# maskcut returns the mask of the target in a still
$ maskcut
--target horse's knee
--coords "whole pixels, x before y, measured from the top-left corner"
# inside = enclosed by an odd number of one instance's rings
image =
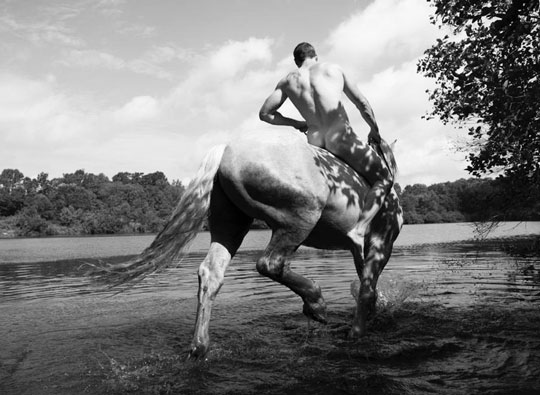
[[[256,268],[259,273],[264,276],[274,279],[282,277],[284,268],[285,261],[283,257],[273,257],[263,256],[257,261]]]

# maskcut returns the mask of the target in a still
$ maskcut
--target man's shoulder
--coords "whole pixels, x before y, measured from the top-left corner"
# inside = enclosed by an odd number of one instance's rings
[[[290,81],[289,80],[298,78],[300,75],[300,71],[297,69],[289,72],[284,78],[284,80]]]
[[[289,85],[292,81],[297,80],[300,74],[299,71],[295,70],[293,70],[285,75],[278,83],[278,87],[283,87]]]
[[[336,74],[334,73],[341,74],[343,73],[342,69],[339,65],[335,63],[323,62],[324,63],[320,63],[320,69],[325,72],[327,73]]]

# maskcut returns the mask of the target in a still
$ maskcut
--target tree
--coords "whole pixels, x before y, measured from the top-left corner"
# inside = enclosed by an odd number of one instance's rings
[[[129,184],[133,183],[135,184],[139,183],[140,180],[143,173],[139,172],[132,173],[126,172],[120,172],[113,176],[112,181],[115,182],[120,182],[124,184]]]
[[[21,184],[24,179],[24,174],[17,169],[4,169],[0,175],[0,188],[4,189],[9,195],[14,188]]]
[[[91,210],[97,203],[95,194],[81,186],[73,184],[63,184],[58,187],[53,202],[58,210],[61,210],[61,208],[71,206],[76,209]]]
[[[46,194],[48,193],[50,188],[51,188],[51,183],[49,179],[48,178],[48,174],[43,172],[39,173],[36,179],[36,181],[38,185],[38,191],[43,193]]]
[[[429,93],[434,106],[430,116],[438,117],[445,123],[455,123],[468,126],[471,141],[467,147],[469,164],[467,170],[475,176],[501,171],[504,178],[512,183],[510,189],[519,195],[538,196],[540,185],[540,47],[539,0],[498,0],[478,2],[467,0],[427,0],[433,3],[436,12],[431,21],[451,28],[453,35],[447,35],[426,51],[424,57],[418,62],[418,70],[425,75],[436,79],[437,87]]]
[[[169,185],[168,181],[166,177],[163,172],[159,171],[155,171],[157,172],[147,174],[141,177],[140,184],[146,187],[147,186],[156,186],[162,188],[163,188]]]
[[[73,173],[65,173],[63,176],[63,182],[66,184],[72,184],[82,186],[87,175],[83,169],[79,169]]]
[[[16,188],[9,192],[7,188],[0,188],[0,216],[10,216],[15,214],[21,210],[24,206],[25,196],[24,189],[20,188]]]
[[[0,174],[0,216],[8,216],[13,215],[22,209],[24,205],[24,201],[26,193],[23,184],[25,175],[16,169],[4,169]]]
[[[19,235],[24,236],[37,236],[42,235],[47,233],[48,226],[47,221],[42,218],[37,212],[35,207],[28,208],[24,208],[21,212],[17,219],[17,225],[19,228]]]
[[[90,191],[91,191],[95,194],[97,194],[101,188],[102,186],[106,185],[110,182],[107,176],[102,173],[98,174],[100,175],[95,175],[91,173],[87,174],[83,182],[83,187]]]

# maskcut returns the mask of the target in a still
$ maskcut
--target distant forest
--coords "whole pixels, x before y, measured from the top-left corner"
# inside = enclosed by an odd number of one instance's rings
[[[97,175],[80,170],[59,178],[49,179],[47,173],[41,173],[34,179],[26,177],[17,169],[4,169],[0,175],[0,237],[70,235],[156,233],[161,229],[184,191],[184,186],[178,181],[169,182],[162,171],[148,174],[120,172],[111,179],[102,174]],[[540,220],[540,199],[528,197],[512,198],[508,186],[498,180],[473,178],[430,185],[417,184],[404,187],[396,186],[404,212],[405,224],[412,224],[493,220]],[[265,224],[256,220],[254,227],[264,228]]]

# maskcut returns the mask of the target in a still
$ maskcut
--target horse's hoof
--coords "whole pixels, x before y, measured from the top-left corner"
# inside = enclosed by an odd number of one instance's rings
[[[196,346],[193,346],[188,354],[187,360],[195,362],[203,361],[206,360],[206,356],[208,352],[208,346],[207,346],[200,344]]]
[[[362,328],[359,326],[357,326],[353,325],[350,330],[348,336],[348,338],[352,340],[361,338],[362,337],[366,335],[366,333],[365,328],[363,331]]]
[[[318,302],[312,303],[305,302],[303,306],[303,312],[307,317],[324,324],[328,324],[327,317],[326,304],[322,298]]]

